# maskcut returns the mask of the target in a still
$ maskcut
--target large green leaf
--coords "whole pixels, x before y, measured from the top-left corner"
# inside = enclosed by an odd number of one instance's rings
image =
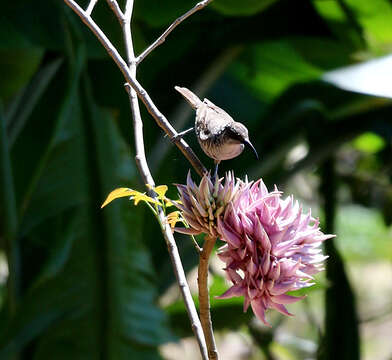
[[[34,359],[52,358],[55,352],[57,358],[101,359],[155,359],[159,358],[156,346],[171,338],[163,312],[154,304],[157,295],[155,277],[147,250],[143,244],[143,213],[125,200],[102,210],[100,204],[108,192],[119,185],[129,185],[130,179],[124,177],[124,168],[131,166],[127,148],[124,144],[115,125],[112,115],[98,106],[93,100],[88,79],[81,80],[84,64],[83,47],[78,47],[75,59],[69,71],[69,84],[64,93],[57,93],[63,97],[57,116],[45,118],[47,122],[54,122],[52,134],[46,138],[47,142],[24,202],[24,217],[19,233],[23,234],[24,264],[29,263],[30,271],[24,275],[23,282],[31,284],[22,300],[17,312],[1,325],[0,338],[0,358],[7,359],[34,340]],[[22,142],[30,133],[23,131],[18,142]],[[152,216],[145,221],[155,221]]]
[[[253,90],[254,94],[263,101],[269,101],[281,93],[294,83],[314,79],[321,75],[320,69],[307,62],[296,50],[289,42],[281,41],[269,42],[250,47],[232,67],[231,71],[234,75]]]
[[[378,53],[389,53],[392,49],[392,29],[384,24],[392,23],[392,5],[390,1],[386,0],[374,0],[370,2],[365,0],[345,0],[344,2],[351,11],[354,16],[363,29],[363,35],[371,49]]]
[[[0,246],[5,249],[9,268],[11,273],[8,279],[8,303],[9,313],[14,313],[18,304],[20,293],[20,261],[19,242],[17,236],[18,220],[15,190],[12,165],[11,164],[10,147],[7,137],[6,122],[1,104],[0,105],[0,227],[2,235],[2,242]]]
[[[26,122],[37,103],[41,98],[48,85],[53,79],[59,69],[62,59],[56,59],[44,65],[37,71],[27,86],[18,94],[10,105],[7,112],[7,122],[11,146],[14,143],[17,137],[24,127]]]
[[[60,15],[62,6],[57,2],[52,0],[48,1],[38,0],[33,3],[25,0],[20,0],[18,1],[5,3],[3,9],[7,14],[8,21],[13,24],[17,30],[33,44],[40,47],[47,47],[53,49],[58,49],[64,47],[65,39],[65,29],[62,22],[63,20]]]
[[[252,15],[256,13],[261,11],[276,1],[277,0],[244,0],[240,2],[235,0],[215,0],[211,6],[223,14],[228,15]]]
[[[11,50],[6,51],[4,50],[0,50],[0,66],[2,69],[2,80],[0,84],[0,96],[6,101],[7,101],[28,82],[38,67],[43,55],[43,50],[38,48],[29,48],[31,49]]]
[[[392,30],[384,24],[392,22],[392,4],[387,0],[375,0],[370,2],[366,0],[313,0],[316,7],[319,12],[327,21],[334,31],[335,31],[346,40],[348,40],[360,48],[366,44],[371,51],[377,55],[389,53],[392,48]]]
[[[155,27],[160,27],[164,25],[168,25],[180,16],[197,4],[197,1],[193,0],[170,0],[163,2],[159,0],[153,0],[149,1],[135,1],[135,16],[140,19],[142,19],[149,25]]]
[[[366,47],[366,41],[364,37],[363,31],[357,19],[345,2],[337,0],[313,0],[313,4],[319,13],[326,21],[331,28],[333,32],[343,40],[343,42],[351,48],[362,50]]]
[[[0,67],[2,70],[2,79],[0,83],[0,96],[4,101],[8,101],[21,88],[28,82],[36,70],[42,58],[44,49],[32,43],[9,19],[2,16],[0,23]]]

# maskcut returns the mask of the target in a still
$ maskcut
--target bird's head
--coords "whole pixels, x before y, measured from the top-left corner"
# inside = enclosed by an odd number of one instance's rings
[[[250,141],[249,138],[248,129],[241,123],[237,122],[233,122],[230,126],[229,130],[230,134],[230,137],[237,140],[249,148],[252,149],[255,154],[257,159],[259,159],[258,153],[253,145]]]

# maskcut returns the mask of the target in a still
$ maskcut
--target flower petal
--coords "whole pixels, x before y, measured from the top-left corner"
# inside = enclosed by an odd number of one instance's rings
[[[305,298],[307,296],[303,296],[297,297],[285,294],[280,295],[272,296],[271,299],[274,303],[281,304],[289,304],[294,303]]]
[[[235,248],[239,248],[240,247],[242,242],[240,238],[232,231],[226,228],[226,227],[223,223],[219,217],[218,220],[218,229],[221,235],[222,239],[223,239]]]
[[[265,315],[266,307],[265,307],[263,302],[262,302],[261,298],[259,298],[252,301],[251,302],[251,306],[253,311],[257,318],[263,322],[266,325],[270,327],[272,327],[270,323],[268,323],[265,317]]]
[[[228,299],[234,297],[243,296],[246,290],[242,284],[235,284],[220,296],[216,296],[215,298],[220,299]]]

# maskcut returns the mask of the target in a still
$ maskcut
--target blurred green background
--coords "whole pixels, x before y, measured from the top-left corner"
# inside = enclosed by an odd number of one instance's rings
[[[175,85],[186,86],[228,111],[235,119],[246,124],[261,158],[258,162],[250,151],[222,164],[220,171],[234,169],[237,177],[262,178],[270,188],[274,183],[287,194],[292,193],[322,219],[323,231],[339,235],[325,244],[328,265],[306,300],[289,307],[297,316],[288,319],[268,311],[273,327],[267,329],[254,320],[252,313],[242,314],[242,299],[212,300],[212,314],[222,359],[341,359],[392,360],[392,228],[392,122],[392,42],[392,2],[387,0],[217,0],[184,22],[139,66],[138,77],[156,104],[180,132],[194,123],[191,110],[174,90]],[[134,207],[125,199],[118,200],[103,210],[98,209],[108,192],[120,185],[143,190],[133,159],[134,151],[129,105],[120,72],[91,33],[61,0],[3,1],[0,22],[0,359],[120,359],[199,359],[198,353],[175,282],[165,244],[152,214],[143,206]],[[184,183],[189,165],[143,108],[144,129],[149,163],[158,184]],[[176,18],[194,5],[195,0],[135,0],[133,35],[138,54]],[[120,28],[104,0],[100,0],[92,15],[123,53]],[[187,237],[175,236],[193,289],[195,284],[194,268],[198,260],[192,243]],[[212,259],[212,297],[228,288],[221,276],[222,263]],[[207,166],[214,164],[202,154],[193,134],[186,138]],[[170,186],[170,197],[177,197],[174,186]]]

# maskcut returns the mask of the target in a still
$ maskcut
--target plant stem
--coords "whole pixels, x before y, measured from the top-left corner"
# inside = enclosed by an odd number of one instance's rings
[[[181,291],[194,334],[198,342],[203,360],[208,360],[207,349],[201,324],[192,297],[183,268],[180,256],[170,227],[168,223],[162,207],[158,206],[157,211],[157,218],[169,252],[173,266],[175,275]],[[144,183],[151,187],[155,187],[155,183],[147,162],[145,151],[143,131],[143,123],[136,91],[131,86],[126,86],[126,88],[129,98],[132,115],[133,123],[135,150],[136,154],[135,159],[141,177]],[[117,17],[121,26],[123,33],[127,58],[127,62],[131,76],[136,80],[137,65],[136,64],[132,37],[131,28],[131,23],[133,8],[133,0],[127,0],[124,13],[121,11],[116,0],[106,0]],[[148,191],[153,198],[157,195],[152,191]]]
[[[210,304],[208,284],[208,275],[209,259],[212,251],[216,241],[216,237],[206,236],[203,248],[199,255],[198,279],[199,297],[199,310],[201,323],[205,336],[207,345],[209,360],[218,360],[218,353],[213,332],[210,310]]]
[[[207,6],[212,0],[203,0],[198,3],[191,9],[187,12],[178,18],[163,32],[161,36],[155,41],[145,50],[136,58],[136,63],[138,64],[143,61],[145,57],[149,55],[153,50],[164,42],[166,38],[179,24],[192,15],[196,12]]]

